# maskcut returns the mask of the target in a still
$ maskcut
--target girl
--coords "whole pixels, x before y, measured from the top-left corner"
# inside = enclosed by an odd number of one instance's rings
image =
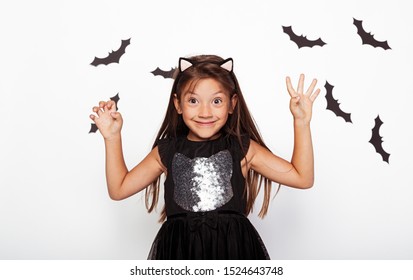
[[[294,149],[291,163],[273,154],[264,143],[249,112],[233,70],[233,60],[210,55],[201,55],[188,58],[180,58],[165,118],[157,136],[151,152],[129,172],[124,161],[121,142],[122,117],[113,101],[99,102],[90,117],[96,124],[104,138],[106,153],[106,176],[109,195],[114,201],[123,199],[146,189],[146,205],[150,213],[156,206],[159,195],[161,173],[165,173],[164,192],[165,205],[161,217],[163,223],[154,241],[148,259],[269,259],[269,255],[259,235],[247,217],[252,209],[262,183],[264,184],[264,200],[259,216],[264,217],[269,206],[271,181],[296,188],[311,188],[314,179],[313,154],[310,126],[313,103],[321,90],[315,88],[317,80],[313,80],[307,91],[303,91],[304,75],[300,76],[297,91],[291,84],[290,77],[286,78],[287,89],[291,97],[290,108],[294,118]]]

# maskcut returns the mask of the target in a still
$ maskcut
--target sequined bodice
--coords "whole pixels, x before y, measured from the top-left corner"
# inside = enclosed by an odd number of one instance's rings
[[[233,210],[243,213],[245,209],[244,187],[245,183],[241,171],[240,162],[243,156],[238,142],[233,138],[226,138],[222,137],[216,140],[200,142],[193,142],[183,138],[163,140],[159,143],[159,152],[162,160],[168,171],[168,175],[165,181],[165,186],[164,193],[167,216],[184,212],[203,212],[217,210]]]
[[[184,209],[192,212],[209,211],[214,210],[222,206],[230,200],[233,196],[232,186],[230,181],[232,174],[232,158],[229,151],[225,150],[217,153],[208,158],[204,157],[198,157],[191,159],[180,153],[175,153],[172,164],[172,174],[175,188],[174,191],[174,199],[176,203]]]

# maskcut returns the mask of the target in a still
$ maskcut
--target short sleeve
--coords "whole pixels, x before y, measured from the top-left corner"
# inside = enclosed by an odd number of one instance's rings
[[[235,157],[237,161],[241,161],[246,155],[248,151],[250,144],[250,137],[247,135],[242,135],[240,140],[242,141],[240,142],[239,143],[239,138],[235,136],[232,136],[231,139],[230,149],[232,150],[232,153]]]
[[[160,139],[157,144],[158,148],[158,152],[162,162],[167,168],[168,164],[168,163],[171,156],[170,156],[172,148],[171,150],[171,148],[172,142],[170,138],[163,138],[165,139]]]
[[[243,159],[245,157],[249,149],[250,143],[250,137],[248,135],[245,135],[241,136],[241,140],[242,148],[241,150],[242,156]]]

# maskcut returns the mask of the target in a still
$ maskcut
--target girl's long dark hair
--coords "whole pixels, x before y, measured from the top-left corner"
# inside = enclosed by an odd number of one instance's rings
[[[159,140],[166,138],[175,138],[179,136],[186,136],[189,131],[188,127],[184,123],[181,115],[177,113],[174,104],[174,93],[180,101],[183,89],[188,85],[194,87],[198,81],[202,79],[211,78],[219,82],[230,96],[231,99],[235,93],[238,100],[233,112],[229,117],[226,124],[223,128],[223,132],[227,135],[233,135],[237,137],[240,147],[242,147],[241,138],[243,134],[268,149],[263,140],[248,109],[236,77],[234,73],[226,70],[219,65],[225,60],[219,56],[211,55],[201,55],[188,58],[194,65],[182,72],[177,69],[174,75],[175,80],[171,91],[168,105],[164,120],[156,137],[153,148],[158,145]],[[263,183],[264,186],[264,195],[263,204],[259,214],[260,217],[264,217],[267,213],[270,199],[272,181],[251,169],[247,172],[245,194],[247,197],[247,205],[245,210],[245,214],[252,212],[254,203]],[[159,199],[161,176],[159,176],[151,185],[146,188],[145,195],[145,202],[149,213],[155,209]],[[161,215],[160,221],[163,221],[166,217],[165,207],[163,209]]]

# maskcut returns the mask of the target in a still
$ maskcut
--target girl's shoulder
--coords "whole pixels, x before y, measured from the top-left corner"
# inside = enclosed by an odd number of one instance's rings
[[[169,138],[165,138],[157,140],[156,146],[158,147],[158,152],[161,160],[164,165],[167,166],[168,160],[168,159],[174,152],[174,147],[176,142],[176,138],[168,137]]]
[[[232,150],[234,154],[240,156],[240,158],[244,158],[246,155],[248,151],[250,146],[251,140],[250,136],[247,134],[243,134],[239,136],[233,135],[228,136],[228,148]]]

